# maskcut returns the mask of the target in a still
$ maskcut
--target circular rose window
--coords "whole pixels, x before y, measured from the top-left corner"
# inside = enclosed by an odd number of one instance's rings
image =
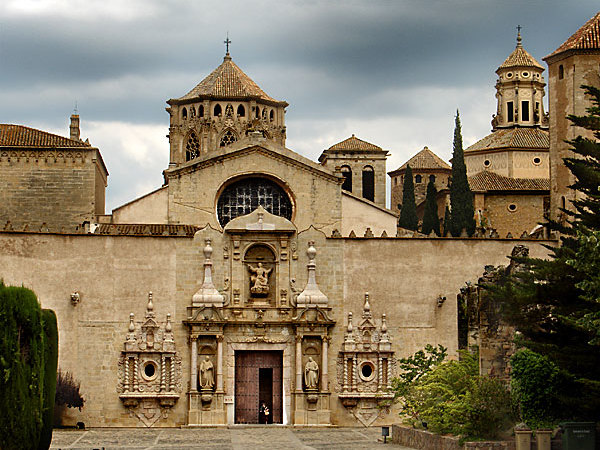
[[[282,187],[273,181],[265,178],[253,177],[242,179],[231,184],[224,189],[219,198],[217,204],[217,214],[220,225],[224,226],[234,218],[251,213],[260,205],[266,210],[272,214],[281,216],[291,221],[292,215],[292,204],[289,197]]]

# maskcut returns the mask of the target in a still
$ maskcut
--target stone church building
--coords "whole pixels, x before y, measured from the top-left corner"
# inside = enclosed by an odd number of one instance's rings
[[[0,277],[7,283],[32,287],[43,305],[56,311],[59,324],[59,367],[79,380],[85,404],[81,411],[68,411],[66,422],[108,427],[161,427],[275,423],[291,425],[382,425],[398,420],[389,390],[399,360],[430,344],[443,344],[454,357],[458,350],[457,296],[466,282],[476,282],[486,265],[503,265],[517,242],[529,246],[531,256],[545,257],[547,240],[520,239],[399,237],[396,214],[385,207],[386,150],[353,136],[324,150],[317,163],[286,147],[285,102],[270,97],[226,55],[222,63],[186,95],[168,100],[170,159],[161,188],[104,214],[104,191],[108,173],[98,150],[78,137],[78,117],[73,117],[70,139],[18,125],[0,125]]]

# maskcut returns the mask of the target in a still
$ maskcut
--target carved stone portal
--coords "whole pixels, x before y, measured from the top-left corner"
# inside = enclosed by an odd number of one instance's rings
[[[136,325],[133,312],[130,314],[129,331],[118,363],[119,367],[119,381],[117,389],[120,398],[132,417],[137,417],[144,426],[151,427],[160,419],[167,417],[169,409],[174,406],[180,396],[181,386],[181,360],[176,351],[173,336],[170,314],[167,314],[165,323],[163,328],[155,319],[152,293],[149,293],[144,323]]]

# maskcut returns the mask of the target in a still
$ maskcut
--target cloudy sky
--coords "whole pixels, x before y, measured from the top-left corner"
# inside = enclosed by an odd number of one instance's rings
[[[465,147],[489,133],[491,115],[495,110],[495,70],[515,47],[516,26],[521,24],[524,47],[545,67],[541,58],[549,54],[599,10],[598,0],[474,0],[304,1],[80,0],[1,0],[0,5],[0,123],[21,124],[68,136],[68,119],[77,101],[83,136],[100,149],[110,173],[106,211],[162,185],[162,171],[168,165],[168,115],[164,110],[166,100],[184,95],[223,61],[225,35],[229,32],[233,60],[270,96],[289,102],[287,111],[288,147],[315,160],[322,150],[353,134],[391,151],[387,170],[393,170],[426,145],[446,160],[450,159],[454,112],[460,108]]]

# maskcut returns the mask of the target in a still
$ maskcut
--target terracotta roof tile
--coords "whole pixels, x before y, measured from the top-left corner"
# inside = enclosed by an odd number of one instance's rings
[[[549,179],[545,178],[537,179],[513,178],[505,177],[494,172],[485,170],[469,178],[469,184],[473,192],[492,191],[549,191],[550,187]]]
[[[398,169],[396,170],[402,170],[407,168],[407,165],[410,165],[411,169],[442,169],[451,170],[451,166],[444,161],[427,147],[423,147],[425,148],[411,158]]]
[[[356,138],[354,134],[351,137],[345,140],[331,146],[328,150],[332,150],[334,151],[338,150],[365,151],[383,151],[381,147],[378,146],[357,138]]]
[[[90,144],[35,129],[20,125],[0,124],[0,146],[21,147],[56,148],[73,147],[91,147]]]
[[[498,129],[469,147],[465,149],[465,153],[483,150],[489,150],[505,148],[549,149],[549,132],[540,128],[520,127],[513,127],[515,128]]]
[[[499,67],[499,69],[513,67],[535,67],[543,70],[544,69],[542,65],[536,61],[534,57],[530,54],[522,47],[520,33],[517,39],[517,45],[515,49],[508,57]]]
[[[193,237],[200,227],[189,225],[150,224],[100,224],[96,229],[94,234],[109,235],[133,235],[137,236],[141,235],[154,236],[174,236]]]
[[[201,97],[228,98],[254,98],[279,103],[285,103],[276,100],[269,96],[232,61],[230,56],[226,55],[222,64],[190,91],[186,95],[176,100],[182,100],[193,99]]]
[[[589,20],[578,30],[571,36],[557,49],[551,54],[543,58],[546,59],[569,50],[600,49],[600,12],[599,12]]]

